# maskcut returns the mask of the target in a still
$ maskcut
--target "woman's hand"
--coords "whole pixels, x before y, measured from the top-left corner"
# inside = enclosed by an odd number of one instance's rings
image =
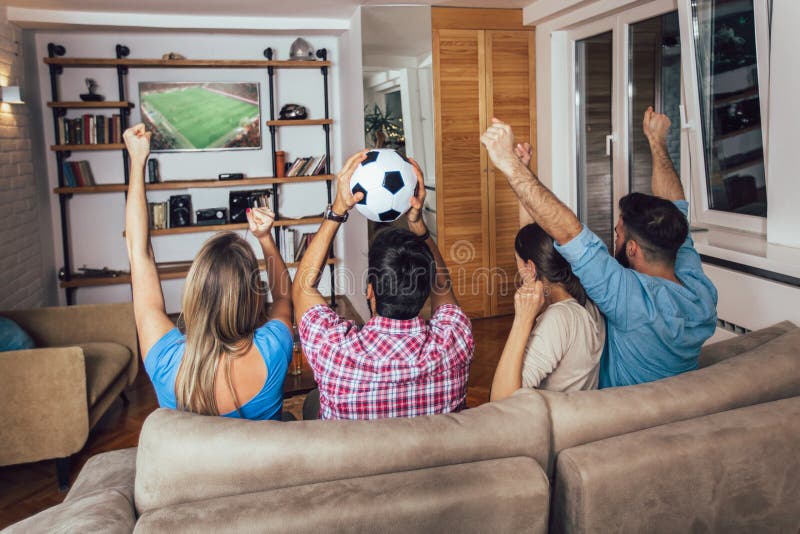
[[[532,324],[543,308],[544,303],[543,282],[528,279],[516,292],[514,297],[515,313],[515,318],[529,322]]]
[[[249,230],[256,238],[260,239],[271,236],[270,231],[273,225],[275,218],[275,213],[270,209],[266,207],[260,207],[246,210],[246,215],[249,225]]]
[[[150,146],[151,132],[146,132],[144,124],[140,123],[124,131],[123,136],[127,150],[133,163],[143,166],[149,155],[150,151]]]
[[[364,194],[360,192],[353,195],[350,186],[350,182],[352,175],[358,166],[366,157],[368,150],[364,150],[351,156],[337,175],[337,193],[332,208],[334,214],[342,216],[353,208],[355,204],[364,198]]]
[[[410,200],[411,207],[409,209],[407,218],[409,230],[417,236],[424,236],[427,232],[427,228],[422,217],[422,210],[424,206],[424,202],[426,197],[426,192],[423,174],[417,162],[411,158],[407,158],[413,166],[418,181],[414,196]]]

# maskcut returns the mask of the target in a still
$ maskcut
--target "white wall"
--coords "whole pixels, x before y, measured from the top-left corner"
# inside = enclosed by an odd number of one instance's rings
[[[120,42],[131,49],[131,58],[156,58],[169,51],[178,52],[191,59],[264,59],[262,52],[268,46],[276,50],[278,59],[287,59],[290,45],[296,36],[178,32],[131,33],[47,31],[36,35],[36,58],[47,57],[47,42],[65,45],[68,57],[113,57],[115,45]],[[138,83],[145,81],[253,81],[261,84],[263,146],[257,150],[155,154],[164,180],[215,178],[220,172],[242,172],[251,177],[271,176],[272,166],[268,129],[263,124],[268,118],[268,84],[266,71],[257,69],[131,69],[127,79],[128,99],[137,104],[131,115],[132,124],[139,121]],[[69,202],[73,266],[107,267],[128,270],[128,263],[124,240],[124,196],[117,194],[75,195]],[[317,48],[327,47],[333,65],[329,82],[331,114],[335,121],[332,136],[332,157],[334,170],[341,164],[343,121],[341,109],[352,96],[342,89],[353,77],[360,86],[360,75],[343,77],[339,69],[352,69],[340,56],[340,37],[315,35],[305,37]],[[282,103],[297,103],[307,106],[313,119],[324,116],[322,78],[318,69],[300,70],[276,70],[276,114]],[[327,203],[325,184],[321,183],[281,185],[281,216],[298,216],[322,213]],[[109,100],[118,100],[116,76],[114,69],[65,69],[60,84],[61,100],[77,100],[79,93],[85,92],[84,78],[92,77],[100,84],[99,91]],[[287,152],[287,160],[304,155],[324,155],[324,133],[321,127],[279,128],[278,147]],[[157,261],[191,260],[210,233],[154,236],[153,245]],[[122,157],[115,152],[75,152],[71,158],[90,160],[97,183],[119,183],[123,181]],[[155,191],[148,194],[149,201],[165,200],[172,194],[191,193],[194,209],[228,206],[228,189],[217,188],[182,191]],[[130,286],[119,285],[99,288],[80,288],[76,293],[77,303],[126,301],[130,299]],[[62,264],[58,199],[52,194],[49,209],[55,240],[54,252],[57,266]],[[163,282],[167,311],[179,311],[183,279]],[[39,60],[38,68],[41,90],[39,97],[43,110],[51,99],[48,68]],[[45,155],[50,188],[57,186],[56,157],[48,151]],[[43,133],[48,144],[53,141],[52,120],[45,116]],[[323,294],[330,291],[327,274],[320,285]],[[80,116],[79,110],[71,110],[67,117]],[[300,231],[315,231],[315,226],[303,226]]]

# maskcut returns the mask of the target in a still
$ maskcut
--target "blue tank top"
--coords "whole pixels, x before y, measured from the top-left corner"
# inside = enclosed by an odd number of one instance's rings
[[[267,371],[267,378],[261,390],[241,407],[241,417],[237,410],[223,415],[227,417],[256,420],[269,419],[281,420],[283,385],[289,363],[292,357],[293,340],[291,330],[279,320],[271,320],[255,331],[254,344],[264,360]],[[178,329],[174,328],[165,334],[150,350],[145,359],[144,366],[154,386],[160,407],[176,409],[175,382],[177,374],[185,349],[185,338]]]

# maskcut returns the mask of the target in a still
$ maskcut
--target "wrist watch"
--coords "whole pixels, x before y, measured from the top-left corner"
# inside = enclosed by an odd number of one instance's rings
[[[339,223],[343,223],[347,221],[349,217],[349,212],[345,212],[343,215],[339,215],[334,212],[330,203],[327,207],[323,217],[325,219],[334,221]]]

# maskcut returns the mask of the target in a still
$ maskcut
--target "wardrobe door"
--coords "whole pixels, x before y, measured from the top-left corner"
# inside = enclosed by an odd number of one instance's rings
[[[484,30],[464,30],[434,29],[433,34],[434,99],[436,104],[437,206],[438,245],[450,270],[456,296],[461,306],[470,317],[484,317],[490,314],[489,268],[489,244],[491,237],[489,230],[488,195],[486,175],[487,156],[480,143],[480,135],[486,129],[485,54]]]
[[[487,123],[491,124],[491,118],[495,117],[511,125],[517,142],[535,144],[535,102],[534,31],[510,31],[490,30],[485,32],[486,61]],[[491,267],[490,304],[490,315],[512,314],[514,310],[515,277],[517,272],[514,250],[514,240],[520,225],[520,203],[504,175],[488,161],[488,198],[490,246],[489,263]],[[531,167],[535,169],[535,146]]]

